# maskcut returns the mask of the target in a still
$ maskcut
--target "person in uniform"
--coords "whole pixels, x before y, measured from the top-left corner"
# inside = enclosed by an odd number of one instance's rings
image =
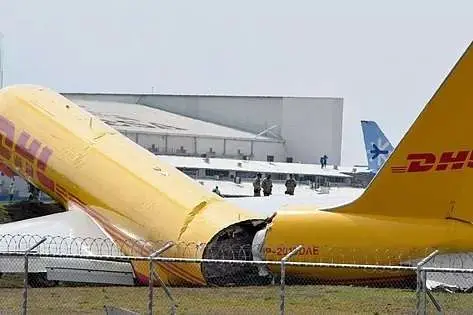
[[[289,176],[289,180],[288,178],[285,183],[286,189],[286,190],[285,194],[292,195],[294,195],[295,188],[297,185],[297,184],[291,173]]]
[[[270,196],[272,193],[272,183],[271,176],[270,174],[266,176],[266,177],[262,182],[262,187],[264,196]]]
[[[254,181],[253,180],[254,196],[257,197],[261,196],[261,180],[262,174],[260,173],[258,173]]]

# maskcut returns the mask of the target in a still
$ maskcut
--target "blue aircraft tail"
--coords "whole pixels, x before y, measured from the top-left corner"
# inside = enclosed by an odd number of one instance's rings
[[[376,122],[372,121],[366,121],[362,120],[361,122],[364,139],[365,147],[367,156],[368,166],[371,172],[377,173],[380,168],[387,159],[392,152],[394,148],[379,127]]]

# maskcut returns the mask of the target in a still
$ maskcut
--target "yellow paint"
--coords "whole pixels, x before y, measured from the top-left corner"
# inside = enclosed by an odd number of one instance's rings
[[[164,240],[179,242],[207,243],[214,234],[236,221],[250,218],[250,214],[226,202],[218,196],[206,190],[175,168],[160,160],[153,154],[136,144],[78,106],[57,93],[41,87],[20,85],[6,88],[0,91],[0,115],[13,124],[15,128],[15,133],[11,141],[17,143],[21,132],[25,131],[52,151],[45,174],[66,191],[86,205],[87,210],[113,239],[120,243],[122,238],[141,239],[153,241]],[[61,198],[57,191],[51,191],[40,182],[36,173],[32,178],[26,171],[29,164],[37,172],[38,162],[29,163],[22,161],[23,166],[15,169],[14,156],[3,162],[39,187],[67,207],[72,198]],[[130,254],[146,255],[158,248],[144,248],[142,251],[131,247],[125,250]],[[195,278],[202,279],[199,268],[189,268]],[[179,248],[169,250],[169,255],[174,255]],[[140,268],[139,272],[148,275],[147,271]],[[188,255],[195,259],[195,251]],[[25,147],[31,146],[31,137]],[[177,272],[171,276],[179,277]]]
[[[43,144],[38,152],[44,152],[44,145],[53,150],[43,174],[38,160],[31,163],[11,157],[2,159],[11,169],[20,164],[16,171],[38,186],[67,207],[78,202],[112,239],[120,243],[125,237],[136,240],[190,242],[197,246],[201,243],[207,243],[218,232],[234,223],[254,218],[252,214],[228,203],[214,194],[209,192],[189,178],[63,97],[45,88],[34,86],[13,86],[0,91],[0,116],[8,120],[0,123],[2,131],[8,121],[15,125],[15,134],[7,139],[3,136],[1,153],[13,149],[8,147],[8,140],[18,143],[20,132],[25,131]],[[406,156],[411,153],[430,152],[438,156],[445,151],[473,150],[473,139],[470,121],[473,116],[473,91],[471,85],[473,74],[473,55],[471,45],[453,71],[426,107],[370,186],[360,198],[352,203],[327,211],[305,206],[295,212],[279,212],[270,224],[265,243],[266,259],[279,259],[295,246],[302,244],[305,249],[293,260],[326,262],[396,264],[406,260],[422,258],[437,248],[446,251],[473,251],[472,209],[473,197],[470,190],[473,174],[473,168],[417,173],[391,173],[391,167],[407,165]],[[401,276],[405,274],[321,269],[289,269],[287,273],[309,278],[333,279],[344,280]],[[199,265],[163,264],[158,267],[159,274],[168,283],[205,284]],[[128,246],[125,251],[129,254],[148,255],[159,247],[147,244],[139,248]],[[165,255],[185,257],[199,257],[201,250],[190,251],[175,247]],[[48,189],[40,179],[41,173],[55,182],[55,190]],[[136,270],[142,275],[148,275],[147,263],[135,263]],[[31,138],[25,146],[32,149]]]
[[[470,240],[473,235],[473,228],[468,224],[450,220],[410,218],[393,218],[370,215],[356,215],[319,211],[305,212],[282,212],[277,215],[270,226],[265,246],[276,251],[267,253],[266,258],[270,260],[279,260],[292,249],[302,244],[306,249],[295,256],[291,261],[351,263],[362,264],[380,264],[397,265],[402,262],[425,257],[438,248],[448,251],[468,251],[473,250],[473,244]],[[294,268],[287,271],[321,279],[334,279],[364,278],[365,271],[344,270],[308,269]],[[370,272],[366,277],[379,277],[379,273]],[[318,248],[317,252],[307,250],[309,248]],[[398,273],[390,273],[393,277]]]
[[[468,167],[468,158],[461,169],[431,170],[423,172],[392,173],[392,167],[408,165],[407,154],[431,152],[439,158],[442,152],[468,150],[473,150],[473,130],[470,122],[473,116],[473,49],[471,45],[430,101],[391,156],[363,194],[352,203],[324,211],[306,208],[300,212],[279,212],[270,226],[265,245],[268,249],[266,259],[281,259],[289,250],[277,250],[284,246],[292,249],[301,243],[308,248],[319,247],[317,254],[300,254],[294,257],[293,261],[307,261],[382,264],[398,264],[406,260],[423,258],[436,249],[446,252],[467,252],[473,250],[473,196],[472,192],[473,168]],[[385,273],[368,273],[359,271],[316,269],[292,269],[287,272],[300,273],[305,277],[323,279],[356,279],[385,276]],[[389,273],[389,277],[400,274]]]
[[[449,166],[448,170],[408,173],[392,173],[391,167],[403,166],[407,165],[406,158],[408,154],[430,152],[438,156],[443,152],[465,150],[470,151],[473,147],[471,120],[473,116],[473,91],[472,87],[473,67],[473,52],[470,46],[423,110],[419,116],[365,192],[359,199],[350,206],[334,210],[345,213],[352,213],[375,214],[398,217],[443,218],[450,216],[469,221],[473,221],[471,185],[473,178],[473,169],[468,167],[458,170],[452,170]]]

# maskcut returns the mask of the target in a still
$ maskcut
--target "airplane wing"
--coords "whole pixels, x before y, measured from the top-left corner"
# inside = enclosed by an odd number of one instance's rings
[[[0,252],[11,251],[24,251],[46,236],[46,241],[38,248],[38,252],[47,254],[100,255],[122,255],[121,251],[107,232],[102,229],[101,225],[96,223],[86,212],[70,204],[68,211],[0,225]],[[298,196],[276,195],[268,197],[255,197],[225,198],[230,202],[238,206],[245,208],[256,215],[263,216],[270,216],[275,212],[281,210],[290,210],[294,208],[300,209],[301,205],[325,207],[347,203],[357,198],[364,190],[344,188],[334,188],[327,194],[320,194],[314,193],[310,195]]]
[[[46,238],[45,242],[35,249],[34,253],[64,255],[108,255],[119,256],[123,255],[120,249],[106,233],[84,212],[74,208],[72,204],[69,211],[0,225],[0,252],[22,252],[33,246],[43,238]],[[30,284],[34,286],[45,285],[44,279],[33,275],[37,274],[46,275],[46,281],[64,281],[132,285],[135,281],[134,271],[130,262],[111,261],[87,259],[77,259],[53,257],[33,257],[29,260],[29,271],[33,273],[30,277]],[[24,258],[20,256],[0,256],[0,273],[21,273],[24,269]]]
[[[87,214],[80,210],[72,208],[68,211],[4,224],[0,225],[0,252],[24,251],[34,245],[45,236],[46,240],[38,249],[37,252],[46,254],[99,255],[121,255],[120,251],[113,242],[91,218]]]
[[[455,291],[465,291],[473,289],[473,276],[469,273],[435,272],[427,272],[427,287],[431,290],[438,289],[436,290]],[[436,256],[430,261],[425,264],[424,267],[445,268],[473,269],[473,253],[447,253],[445,254],[440,254]],[[406,265],[416,266],[419,260],[411,260],[402,263]]]
[[[38,248],[38,252],[47,254],[92,255],[119,255],[123,254],[108,233],[102,229],[101,225],[96,223],[87,213],[71,204],[68,211],[0,225],[0,252],[11,251],[24,251],[46,236],[46,241]],[[312,206],[327,207],[347,203],[357,198],[364,190],[345,188],[334,188],[327,194],[320,194],[314,193],[310,195],[298,196],[276,195],[268,197],[256,197],[226,198],[229,202],[246,209],[255,215],[269,217],[275,212],[281,210],[301,209],[301,206]]]
[[[246,209],[259,216],[271,216],[274,212],[287,210],[287,211],[304,209],[306,207],[314,209],[314,205],[319,209],[342,205],[350,202],[356,199],[363,193],[364,189],[352,188],[332,188],[328,194],[319,194],[315,192],[309,195],[307,194],[302,196],[274,195],[267,197],[252,197],[230,198],[224,198],[229,202]]]

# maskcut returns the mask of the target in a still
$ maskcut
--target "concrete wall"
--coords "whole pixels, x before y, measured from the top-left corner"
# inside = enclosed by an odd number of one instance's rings
[[[65,94],[65,96],[74,99],[113,101],[142,104],[168,111],[174,113],[254,133],[258,133],[267,128],[276,125],[271,131],[284,140],[286,145],[267,152],[258,152],[257,158],[265,160],[267,155],[274,151],[275,161],[285,161],[287,157],[292,157],[295,162],[312,163],[319,163],[320,155],[327,154],[329,164],[335,164],[340,165],[341,153],[343,106],[343,99],[339,98],[258,97],[194,96],[168,95],[115,95],[93,94]],[[246,150],[244,146],[237,146],[241,151]],[[226,151],[233,147],[226,145]],[[221,145],[216,145],[215,151]],[[264,144],[262,150],[266,149]]]

